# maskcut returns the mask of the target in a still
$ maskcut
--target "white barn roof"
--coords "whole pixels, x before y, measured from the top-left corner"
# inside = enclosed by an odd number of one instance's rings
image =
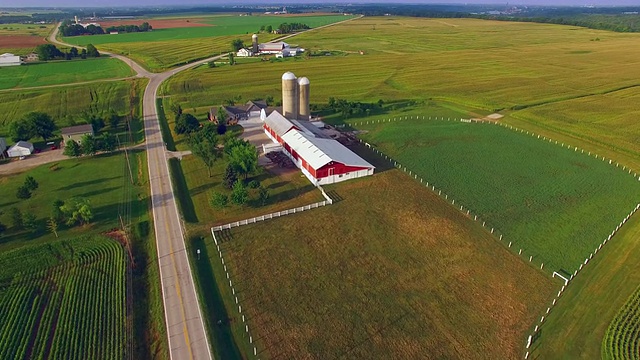
[[[300,156],[316,170],[333,161],[349,166],[371,168],[375,167],[360,157],[336,140],[330,139],[322,139],[307,135],[294,129],[282,136],[283,140]]]
[[[278,135],[281,137],[288,131],[295,126],[292,122],[287,119],[277,111],[273,111],[265,120],[265,124],[270,128]]]

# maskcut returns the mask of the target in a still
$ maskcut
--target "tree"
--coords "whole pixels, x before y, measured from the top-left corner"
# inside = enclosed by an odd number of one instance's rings
[[[78,223],[83,224],[87,224],[92,220],[93,216],[93,210],[88,200],[83,198],[72,198],[61,207],[62,212],[63,212],[66,218],[66,226],[72,226]]]
[[[76,47],[72,47],[69,51],[69,55],[73,58],[75,58],[79,56],[79,53],[77,48]]]
[[[231,201],[235,204],[239,205],[243,205],[247,202],[248,198],[248,192],[243,182],[239,180],[234,183],[231,196]]]
[[[52,205],[52,210],[50,218],[52,218],[59,222],[63,220],[64,218],[64,214],[61,208],[64,204],[64,202],[63,201],[58,199],[57,201],[56,199]]]
[[[212,60],[208,62],[208,67],[211,68],[215,68],[216,66],[215,61]]]
[[[176,118],[183,114],[181,113],[183,112],[181,107],[180,104],[176,103],[171,103],[170,108]]]
[[[86,119],[88,123],[90,123],[92,126],[94,133],[98,133],[99,131],[105,127],[105,120],[95,115],[91,115]]]
[[[117,140],[116,136],[110,133],[105,133],[100,136],[99,141],[99,150],[107,152],[112,152],[116,150],[117,148]]]
[[[214,192],[209,200],[210,207],[211,206],[216,209],[221,210],[222,210],[228,206],[229,200],[228,196],[224,194],[216,192],[215,193]]]
[[[235,60],[234,55],[233,53],[229,53],[228,57],[229,59],[229,65],[233,65],[235,64]]]
[[[226,167],[223,181],[224,185],[228,188],[232,190],[233,186],[237,180],[237,174],[232,165],[230,164]]]
[[[35,136],[35,133],[31,122],[21,119],[23,120],[18,120],[14,121],[9,124],[9,133],[13,141],[26,141],[30,139]]]
[[[86,55],[89,57],[100,57],[100,54],[96,48],[93,44],[87,44],[86,49]]]
[[[5,232],[7,228],[6,225],[0,222],[0,236]]]
[[[41,112],[29,112],[25,117],[25,121],[31,124],[32,129],[34,134],[40,136],[45,141],[53,136],[53,133],[57,128],[52,118],[48,114]]]
[[[271,25],[267,25],[269,26],[266,26],[265,31],[268,33],[272,33],[273,31],[273,27]]]
[[[58,237],[57,231],[59,227],[59,223],[57,219],[53,217],[49,217],[47,221],[47,230],[54,234],[56,237],[57,239]]]
[[[96,137],[92,135],[87,134],[82,137],[80,145],[82,153],[85,155],[94,155],[98,150],[98,146],[97,142]]]
[[[174,130],[177,134],[184,134],[193,132],[198,129],[200,125],[197,119],[191,114],[183,114],[176,118]]]
[[[227,130],[227,125],[226,127],[225,123],[219,123],[217,126],[216,130],[217,134],[222,135],[224,135],[225,134]]]
[[[46,61],[54,59],[63,56],[63,54],[55,45],[51,44],[41,44],[41,45],[36,46],[34,53],[38,54],[39,61]]]
[[[71,157],[78,157],[82,155],[82,150],[80,145],[74,140],[69,140],[65,142],[65,146],[63,152],[64,155]]]
[[[218,143],[217,129],[216,125],[210,122],[206,122],[202,127],[198,133],[198,137],[199,136],[212,142]]]
[[[10,209],[10,215],[13,227],[18,230],[23,229],[24,226],[22,213],[19,208],[14,207]]]
[[[255,146],[245,141],[243,145],[234,147],[229,155],[229,163],[233,166],[237,173],[243,174],[245,179],[247,178],[249,174],[256,170],[257,166],[258,154]]]
[[[237,51],[245,47],[243,41],[240,39],[234,39],[236,40],[232,40],[231,44],[232,48],[232,51]]]
[[[268,189],[262,186],[260,186],[258,193],[260,203],[262,206],[266,205],[269,198],[269,194]]]
[[[31,192],[26,186],[22,185],[17,190],[16,197],[19,199],[23,199],[21,200],[27,199],[31,197]]]
[[[24,227],[31,230],[37,230],[39,226],[36,216],[32,213],[28,212],[24,214],[23,221]]]
[[[108,121],[109,125],[111,128],[112,129],[116,129],[118,126],[120,122],[121,118],[114,112],[110,114]]]
[[[24,182],[24,186],[29,190],[32,191],[38,188],[39,185],[37,181],[31,176],[27,176]]]
[[[198,133],[199,136],[194,136],[190,142],[192,154],[198,157],[203,161],[207,168],[209,177],[212,176],[211,172],[211,168],[215,162],[219,155],[217,147],[217,138],[215,137],[212,139],[207,137],[202,133]]]

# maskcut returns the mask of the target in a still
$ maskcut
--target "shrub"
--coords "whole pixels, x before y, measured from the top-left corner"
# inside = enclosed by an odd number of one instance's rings
[[[260,187],[260,182],[257,180],[252,180],[248,183],[248,187],[252,189],[256,189]]]

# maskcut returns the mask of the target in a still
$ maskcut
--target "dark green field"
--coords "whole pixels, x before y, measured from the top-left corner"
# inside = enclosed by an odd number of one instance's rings
[[[0,316],[3,320],[0,326],[0,357],[4,359],[37,358],[66,359],[71,358],[123,358],[131,337],[131,327],[126,326],[126,271],[127,263],[124,248],[112,239],[97,236],[93,237],[72,238],[36,245],[2,253],[0,257]]]
[[[496,229],[504,236],[503,243],[513,242],[512,251],[521,249],[526,258],[532,255],[537,267],[543,263],[549,273],[563,270],[571,275],[584,260],[611,232],[618,224],[640,201],[640,182],[626,171],[586,153],[551,142],[492,123],[468,123],[427,119],[402,121],[372,125],[356,125],[367,132],[362,135],[363,139],[393,158],[444,193],[487,223],[487,227]]]

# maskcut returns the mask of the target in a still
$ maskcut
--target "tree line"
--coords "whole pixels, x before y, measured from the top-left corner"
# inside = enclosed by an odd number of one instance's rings
[[[50,60],[63,59],[70,60],[76,58],[80,58],[85,59],[89,57],[100,57],[100,54],[93,44],[88,44],[85,49],[81,49],[80,51],[75,47],[70,48],[69,51],[64,52],[58,49],[55,45],[51,44],[41,44],[36,47],[34,52],[38,55],[40,61],[46,61]]]
[[[60,32],[63,36],[72,37],[70,36],[93,35],[101,35],[115,31],[120,32],[146,32],[152,30],[152,26],[147,22],[144,22],[140,25],[127,25],[111,26],[105,29],[100,26],[91,24],[85,27],[81,25],[65,21],[60,27]]]
[[[381,113],[383,108],[384,103],[383,100],[380,100],[376,103],[372,103],[354,102],[343,99],[337,99],[333,97],[329,97],[328,102],[328,109],[335,113],[339,113],[345,118],[356,116],[368,116],[377,113]]]

